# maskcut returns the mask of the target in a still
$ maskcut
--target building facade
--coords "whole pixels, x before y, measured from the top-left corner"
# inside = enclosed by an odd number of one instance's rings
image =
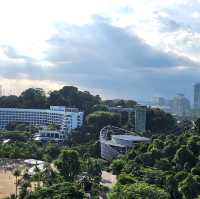
[[[50,130],[40,130],[39,132],[34,135],[34,139],[35,141],[48,142],[50,141],[58,143],[63,143],[64,139],[65,139],[65,135],[64,132],[60,131]]]
[[[194,85],[194,108],[196,109],[200,109],[200,83],[198,83]]]
[[[130,126],[134,129],[134,131],[144,132],[146,129],[146,106],[137,105],[133,108],[129,108],[115,107],[110,107],[107,109],[111,112],[121,113],[126,112],[128,113],[128,122]]]
[[[61,131],[65,131],[75,129],[81,127],[83,123],[83,117],[84,113],[79,111],[77,108],[69,108],[62,106],[51,106],[50,109],[32,109],[10,108],[0,108],[0,129],[5,129],[9,123],[14,122],[21,122],[26,123],[37,126],[44,126],[44,127],[52,124],[57,126],[59,127]]]
[[[148,143],[151,141],[149,138],[143,137],[136,135],[132,132],[127,131],[127,130],[112,126],[105,126],[100,132],[101,153],[101,157],[106,160],[110,161],[115,158],[119,155],[127,153],[129,150],[133,148],[136,143],[141,143],[139,142]]]
[[[171,111],[172,113],[177,115],[180,116],[186,116],[190,114],[190,101],[182,94],[176,94],[178,95],[174,97],[171,101]]]

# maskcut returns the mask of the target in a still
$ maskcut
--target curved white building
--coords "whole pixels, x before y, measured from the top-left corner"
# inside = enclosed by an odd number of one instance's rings
[[[38,126],[47,126],[51,124],[53,124],[59,126],[61,131],[63,131],[75,129],[81,127],[83,123],[83,117],[84,113],[79,111],[77,108],[69,108],[62,106],[51,106],[50,109],[31,109],[11,108],[0,108],[0,129],[5,129],[9,123],[14,122],[20,122],[27,123]]]
[[[122,129],[117,127],[109,126],[105,126],[100,132],[101,152],[101,157],[106,160],[111,160],[121,154],[125,154],[128,150],[134,147],[134,143],[135,144],[139,142],[143,142],[147,143],[150,142],[150,139],[136,135],[124,129]]]

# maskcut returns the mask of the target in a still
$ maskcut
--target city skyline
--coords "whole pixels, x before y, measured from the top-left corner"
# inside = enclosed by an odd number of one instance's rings
[[[111,99],[117,99],[134,100],[140,102],[143,104],[154,103],[156,98],[163,98],[167,100],[169,100],[175,96],[183,94],[190,102],[192,106],[194,105],[195,91],[195,85],[200,85],[200,81],[195,83],[194,83],[191,88],[191,94],[192,95],[188,96],[183,92],[175,92],[168,96],[160,95],[155,95],[149,96],[151,97],[146,100],[140,100],[140,98],[123,98],[123,96],[122,96],[118,98],[106,98],[102,93],[102,96],[101,96],[104,100]],[[37,87],[31,86],[31,84],[30,83],[28,87],[26,86],[24,87],[19,90],[17,90],[17,87],[11,87],[7,85],[5,86],[0,84],[0,93],[4,96],[14,95],[18,96],[24,91],[27,89],[32,88],[39,88],[43,89],[48,95],[48,92],[55,90],[59,90],[60,89],[64,86],[75,86],[73,85],[64,85],[56,86],[50,89],[45,86],[43,87]],[[91,94],[95,94],[98,95],[101,93],[95,92]],[[83,91],[88,89],[82,89],[82,91]],[[139,96],[138,96],[136,97],[141,97]]]

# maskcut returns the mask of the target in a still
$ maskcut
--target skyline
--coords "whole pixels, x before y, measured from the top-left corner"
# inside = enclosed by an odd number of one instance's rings
[[[200,85],[200,82],[198,82],[193,85],[193,95],[188,97],[183,93],[175,93],[170,96],[152,96],[147,100],[140,100],[129,98],[104,98],[97,92],[96,95],[100,95],[100,96],[102,99],[103,100],[121,100],[119,99],[126,100],[134,100],[138,102],[140,104],[146,105],[155,104],[155,100],[158,98],[162,98],[166,100],[171,100],[175,97],[181,95],[183,95],[190,102],[191,106],[194,106],[195,94],[195,85]],[[2,87],[4,86],[0,84],[1,91],[0,93],[3,95],[0,95],[0,97],[3,96],[7,96],[14,95],[18,96],[24,91],[27,89],[31,88],[38,89],[38,88],[43,89],[47,96],[49,92],[62,89],[65,86],[74,86],[72,85],[64,85],[59,88],[60,87],[53,89],[48,89],[40,87],[27,87],[21,90],[22,91],[17,91],[15,87],[9,88],[11,87]],[[93,95],[95,95],[95,94],[96,93],[90,93]],[[80,90],[83,91],[88,91],[86,90]]]
[[[200,65],[199,58],[200,31],[199,27],[200,9],[200,0],[156,0],[152,3],[148,0],[135,1],[125,0],[107,0],[97,1],[87,0],[83,2],[76,0],[72,2],[67,0],[47,1],[32,0],[28,2],[24,0],[18,0],[17,2],[0,0],[0,23],[1,27],[0,36],[0,84],[11,88],[18,85],[18,92],[30,87],[41,87],[47,89],[58,89],[64,85],[73,85],[78,87],[82,90],[87,90],[95,94],[99,94],[104,98],[120,98],[140,100],[147,100],[154,96],[161,96],[165,97],[172,96],[178,93],[182,93],[193,102],[193,84],[200,81]]]

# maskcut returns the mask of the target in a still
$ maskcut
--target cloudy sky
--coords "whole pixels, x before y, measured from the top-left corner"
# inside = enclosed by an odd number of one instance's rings
[[[105,98],[123,98],[141,100],[148,100],[155,96],[163,96],[170,97],[178,93],[183,93],[192,100],[193,84],[200,81],[200,0],[85,0],[5,0],[0,0],[0,82],[7,91],[11,90],[16,93],[28,87],[42,87],[48,90],[57,89],[64,85],[74,85],[83,90],[88,90],[95,94],[99,94]]]

